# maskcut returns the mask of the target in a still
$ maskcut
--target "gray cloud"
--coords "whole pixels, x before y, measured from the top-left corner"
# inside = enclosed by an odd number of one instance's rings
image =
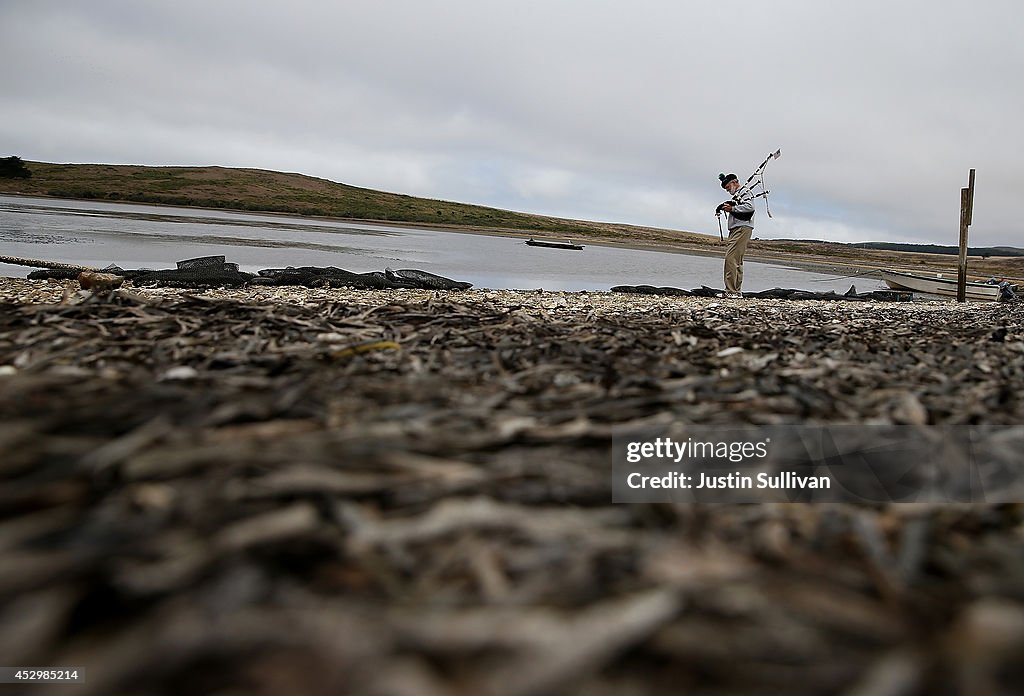
[[[726,169],[744,176],[770,151],[781,146],[785,156],[767,170],[775,219],[758,218],[759,236],[956,242],[959,194],[971,166],[979,170],[972,243],[1020,244],[1016,213],[1005,203],[1016,195],[1021,137],[1012,123],[1024,102],[1017,84],[1024,53],[1015,35],[1024,7],[1011,1],[810,3],[796,0],[765,0],[749,3],[612,2],[556,0],[501,3],[488,0],[356,0],[335,6],[310,0],[273,5],[234,1],[40,3],[12,0],[0,5],[0,152],[43,160],[247,166],[296,171],[363,186],[549,214],[662,226],[718,234],[711,210],[721,197],[715,176]]]

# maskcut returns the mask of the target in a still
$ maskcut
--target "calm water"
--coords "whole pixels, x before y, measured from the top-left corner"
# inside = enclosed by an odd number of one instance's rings
[[[722,258],[586,245],[584,252],[527,247],[520,239],[408,228],[393,225],[359,224],[272,215],[98,202],[0,196],[0,254],[101,267],[113,263],[124,268],[173,268],[177,260],[220,253],[246,271],[293,265],[335,266],[356,272],[404,268],[415,268],[473,283],[476,287],[563,290],[606,290],[618,284],[649,284],[690,288],[702,285],[722,287]],[[743,290],[757,291],[774,287],[796,287],[813,290],[847,290],[852,281],[747,260]],[[0,263],[0,276],[23,277],[32,269]],[[878,283],[856,278],[861,290],[874,289]]]

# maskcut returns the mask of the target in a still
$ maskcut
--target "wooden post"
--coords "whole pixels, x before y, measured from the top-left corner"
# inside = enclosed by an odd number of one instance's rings
[[[960,237],[957,297],[957,302],[966,302],[967,263],[968,247],[968,228],[972,221],[975,174],[975,169],[971,168],[969,176],[969,187],[961,189]]]
[[[973,205],[975,182],[975,169],[971,168],[969,174],[969,197],[967,211],[967,224],[969,227],[972,223]]]

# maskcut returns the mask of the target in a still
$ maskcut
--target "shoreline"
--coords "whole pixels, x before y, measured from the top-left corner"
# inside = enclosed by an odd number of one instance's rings
[[[360,307],[371,312],[413,304],[456,303],[467,312],[485,312],[498,307],[503,312],[537,312],[544,320],[583,325],[588,319],[645,315],[651,313],[671,312],[723,314],[777,324],[785,312],[808,312],[837,321],[844,319],[859,320],[867,314],[887,314],[890,318],[932,316],[940,323],[960,320],[976,321],[976,316],[1008,317],[1024,310],[1024,302],[1010,303],[970,301],[962,304],[950,299],[930,297],[901,302],[874,300],[803,299],[706,297],[620,292],[608,290],[564,290],[471,288],[463,290],[391,289],[361,289],[334,287],[247,285],[242,287],[190,288],[135,286],[129,280],[112,292],[94,292],[82,289],[77,280],[34,280],[0,277],[0,302],[16,306],[44,305],[56,309],[92,303],[118,301],[141,306],[158,305],[192,299],[208,302],[271,307],[288,306],[302,307],[318,303],[339,303],[348,307]],[[1024,343],[1019,343],[1020,352],[1024,353]]]
[[[2,191],[0,195],[54,201],[66,200],[78,202],[216,212],[330,222],[388,228],[405,228],[518,239],[538,238],[547,239],[571,238],[585,245],[590,245],[718,258],[724,259],[726,244],[710,235],[695,232],[638,226],[625,223],[577,222],[599,226],[588,233],[596,236],[565,235],[501,227],[458,226],[427,223],[339,217],[204,206],[192,206],[99,199],[58,197]],[[748,247],[745,260],[827,275],[836,274],[858,274],[881,269],[956,273],[957,259],[949,255],[913,252],[882,252],[875,250],[858,250],[835,243],[844,252],[840,260],[827,254],[795,250],[777,251],[763,246],[775,244],[809,244],[785,239],[753,239]],[[1024,283],[1024,272],[1014,266],[1009,274],[1002,268],[989,268],[983,272],[969,270],[969,280],[986,280],[991,277],[1002,277],[1017,283]],[[626,239],[610,239],[600,227],[619,228],[620,234],[631,235]],[[701,237],[707,240],[696,243],[682,239],[675,241],[663,238],[674,234],[683,237]],[[646,240],[639,236],[647,231],[659,239]],[[969,261],[976,268],[983,260],[970,256]],[[999,257],[1015,262],[1014,257]]]
[[[305,216],[282,212],[172,205],[156,203],[139,203],[127,201],[63,198],[35,194],[4,193],[0,195],[54,201],[66,200],[82,203],[99,203],[105,205],[118,205],[215,212],[230,212],[245,215],[276,217],[302,220],[306,219],[366,226],[371,228],[416,229],[450,233],[523,240],[531,238],[559,239],[553,235],[508,228],[460,227],[414,222],[402,222],[322,216]],[[675,243],[662,240],[646,241],[642,239],[623,240],[576,238],[581,244],[632,250],[657,252],[724,259],[726,244],[709,236],[709,243],[697,245],[683,241]],[[745,260],[796,270],[828,275],[853,271],[877,270],[876,266],[868,262],[841,262],[799,255],[774,253],[748,248]],[[675,231],[651,228],[652,233],[669,234]],[[679,231],[680,234],[692,235],[697,233]]]
[[[727,245],[721,242],[712,242],[709,246],[698,246],[682,243],[675,244],[659,241],[645,242],[641,240],[622,241],[593,239],[569,238],[581,244],[635,250],[718,258],[724,262],[724,258]],[[806,257],[788,257],[759,250],[753,252],[748,248],[744,261],[751,261],[803,271],[825,274],[853,269],[878,271],[877,266],[868,262],[846,263]],[[560,239],[551,235],[541,235],[518,231],[498,231],[433,227],[426,225],[417,226],[438,231],[518,239],[540,238],[545,239]]]

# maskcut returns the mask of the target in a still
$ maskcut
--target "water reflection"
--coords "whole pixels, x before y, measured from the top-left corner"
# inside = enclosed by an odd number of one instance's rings
[[[385,224],[365,224],[242,212],[5,196],[0,196],[0,236],[5,254],[102,267],[114,263],[122,267],[164,268],[184,258],[222,254],[246,271],[293,265],[336,266],[357,272],[399,268],[416,268],[467,281],[478,287],[562,290],[606,290],[618,284],[645,284],[683,287],[722,286],[722,258],[591,245],[582,251],[529,247],[519,238],[408,228]],[[754,291],[779,287],[846,291],[851,281],[748,260],[745,266],[744,290]],[[30,269],[0,263],[0,274],[23,278]]]

